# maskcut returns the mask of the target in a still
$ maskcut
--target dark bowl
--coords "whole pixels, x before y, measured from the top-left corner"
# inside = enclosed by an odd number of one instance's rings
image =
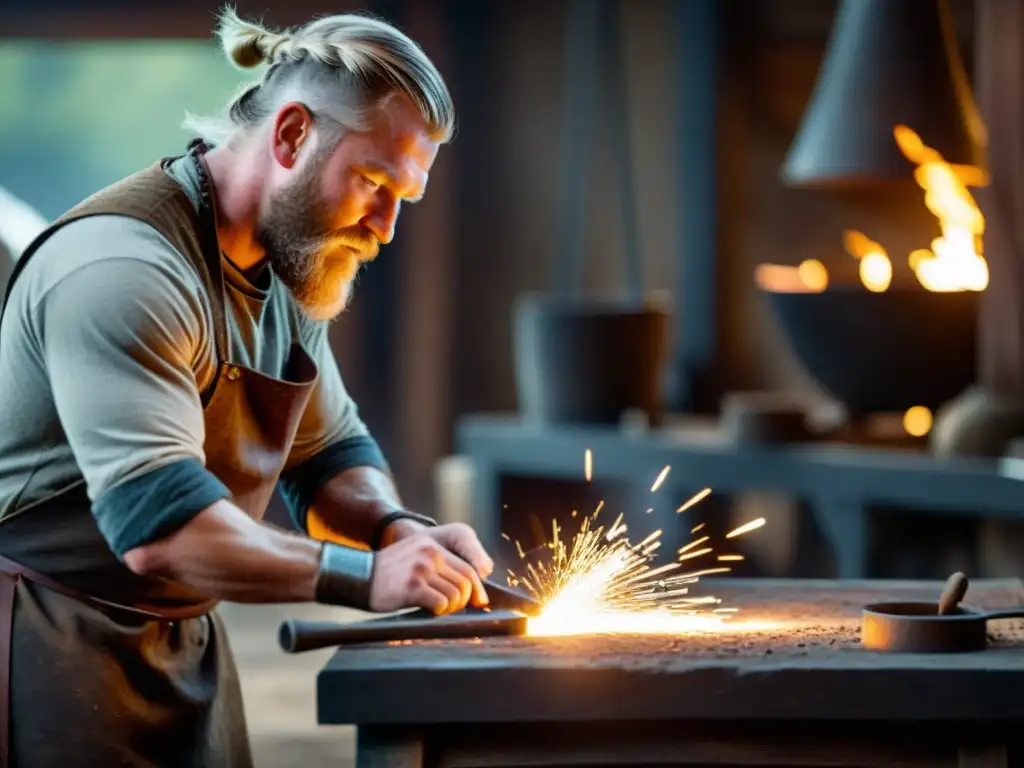
[[[636,410],[646,413],[651,425],[660,423],[661,376],[667,352],[668,310],[654,302],[579,300],[540,294],[526,294],[517,300],[514,310],[514,344],[518,395],[521,412],[528,421],[552,424],[617,424],[625,411]]]
[[[900,412],[918,404],[934,411],[973,383],[976,370],[976,334],[979,294],[971,291],[944,293],[929,292],[921,288],[893,288],[876,294],[860,286],[834,286],[820,293],[778,292],[765,291],[773,313],[793,351],[807,373],[854,416],[882,412]]]

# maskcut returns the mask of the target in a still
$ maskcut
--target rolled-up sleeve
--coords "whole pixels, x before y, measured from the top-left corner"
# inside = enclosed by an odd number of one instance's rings
[[[173,532],[215,501],[230,496],[228,488],[205,469],[203,411],[192,365],[206,331],[198,281],[173,263],[182,261],[161,237],[137,221],[124,227],[107,247],[116,249],[101,260],[87,261],[50,287],[39,300],[40,343],[62,427],[85,481],[99,528],[117,556]]]
[[[359,414],[357,405],[346,389],[329,341],[326,323],[309,324],[303,335],[306,348],[317,364],[319,371],[318,380],[302,418],[288,464],[278,486],[295,525],[305,531],[309,508],[321,487],[336,474],[351,468],[369,466],[389,473],[390,468],[382,451]]]

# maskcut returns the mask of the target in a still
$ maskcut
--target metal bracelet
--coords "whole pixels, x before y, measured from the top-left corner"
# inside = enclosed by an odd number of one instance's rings
[[[315,590],[316,601],[324,604],[339,605],[369,611],[371,588],[375,559],[374,553],[326,542],[323,546]]]

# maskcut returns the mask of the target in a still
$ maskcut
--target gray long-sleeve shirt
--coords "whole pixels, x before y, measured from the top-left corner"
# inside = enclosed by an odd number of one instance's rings
[[[214,500],[228,495],[227,489],[204,470],[204,425],[200,395],[212,382],[217,366],[210,302],[199,276],[161,234],[143,222],[122,216],[98,216],[67,223],[40,246],[14,285],[0,331],[0,515],[31,514],[33,504],[84,482],[101,530],[118,556],[168,527],[167,521],[184,522]],[[314,323],[295,311],[294,299],[268,269],[253,282],[224,258],[229,336],[232,361],[281,378],[296,334],[319,367],[319,379],[301,422],[282,484],[299,525],[315,490],[330,476],[352,465],[387,466],[346,390],[327,340],[327,323]],[[197,188],[189,167],[180,161],[169,170],[195,201]]]

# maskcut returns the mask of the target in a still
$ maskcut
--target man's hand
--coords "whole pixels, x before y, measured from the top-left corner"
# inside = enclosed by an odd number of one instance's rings
[[[492,573],[494,566],[493,560],[489,557],[474,530],[464,523],[452,523],[435,526],[427,526],[412,519],[400,519],[388,526],[383,537],[382,549],[403,539],[423,533],[428,534],[448,550],[457,554],[474,567],[482,578],[486,578]]]
[[[438,615],[462,610],[468,603],[478,608],[487,605],[488,599],[481,580],[493,572],[493,562],[484,550],[472,528],[460,522],[432,527],[421,526],[396,528],[389,544],[377,553],[370,599],[372,611],[388,612],[410,607],[422,607]]]

